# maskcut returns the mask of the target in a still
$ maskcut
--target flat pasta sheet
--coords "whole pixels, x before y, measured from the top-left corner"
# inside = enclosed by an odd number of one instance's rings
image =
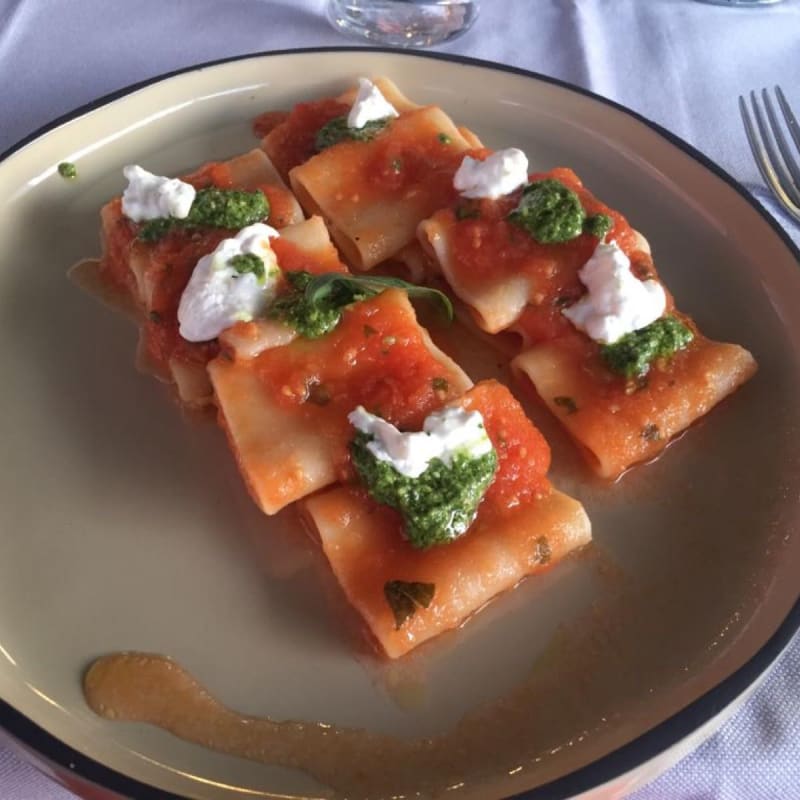
[[[214,249],[231,232],[223,229],[209,229],[198,232],[170,231],[157,242],[142,241],[138,235],[140,226],[125,217],[122,211],[121,199],[117,196],[101,209],[102,256],[98,264],[94,285],[105,283],[105,295],[116,294],[123,302],[137,310],[140,334],[137,362],[142,369],[173,385],[182,404],[189,408],[200,408],[213,404],[213,391],[204,367],[218,353],[217,342],[199,343],[186,342],[178,333],[177,310],[180,297],[199,259]],[[304,218],[300,206],[266,155],[258,148],[224,162],[210,162],[184,178],[197,188],[212,187],[264,192],[270,204],[269,223],[281,229],[301,223]],[[310,261],[327,257],[319,238],[323,229],[317,228]]]
[[[519,377],[527,381],[582,449],[591,467],[602,477],[615,478],[632,465],[652,459],[676,436],[706,414],[754,374],[756,365],[748,351],[738,345],[714,342],[698,335],[688,347],[648,374],[646,381],[631,385],[609,377],[596,352],[588,354],[585,343],[573,335],[540,344],[524,351],[512,361],[512,367]]]
[[[217,358],[208,365],[222,421],[246,481],[258,505],[269,515],[342,477],[347,460],[348,444],[354,433],[346,417],[359,404],[379,410],[395,424],[420,426],[425,415],[473,385],[464,371],[434,345],[426,331],[420,326],[405,293],[391,290],[347,309],[337,329],[317,340],[296,339],[277,347],[266,347],[253,358]]]
[[[666,314],[677,315],[694,332],[694,342],[670,358],[655,360],[646,374],[633,379],[616,374],[601,360],[599,346],[569,321],[562,311],[580,299],[586,291],[578,274],[596,248],[599,239],[586,232],[565,243],[542,244],[507,218],[522,194],[519,190],[497,200],[459,201],[452,207],[441,209],[419,225],[418,238],[443,278],[472,314],[475,324],[497,342],[497,349],[513,356],[512,369],[523,382],[531,385],[578,445],[589,466],[600,476],[613,479],[633,465],[656,457],[673,439],[752,376],[757,368],[754,359],[743,347],[706,340],[691,320],[675,310],[673,298],[665,286]],[[606,238],[615,242],[631,261],[631,271],[639,280],[659,280],[648,242],[620,213],[599,202],[571,170],[561,168],[531,176],[531,180],[555,180],[576,192],[587,214],[606,214],[613,224]],[[516,347],[509,348],[509,334],[516,337]]]
[[[495,382],[484,382],[465,394],[457,403],[482,412],[487,422],[487,430],[501,458],[498,473],[468,532],[447,545],[422,550],[413,548],[404,538],[402,520],[395,512],[375,503],[360,488],[340,487],[305,500],[302,507],[318,536],[329,563],[348,598],[386,654],[394,659],[425,641],[460,624],[498,594],[515,586],[521,579],[556,564],[571,551],[591,541],[589,518],[579,502],[553,489],[544,477],[549,461],[549,448],[506,389]],[[392,606],[386,597],[387,587],[394,581],[427,585],[433,597],[427,607],[419,606],[399,625]],[[506,491],[513,492],[514,472],[526,461],[539,461],[530,472],[532,491],[523,491],[510,503]]]
[[[415,240],[417,226],[421,220],[446,203],[453,195],[452,178],[464,154],[471,149],[471,145],[445,113],[436,107],[426,107],[407,112],[390,122],[386,130],[369,142],[348,141],[326,149],[290,171],[291,186],[304,208],[311,213],[319,213],[326,219],[334,239],[348,261],[358,270],[368,270],[391,257]]]

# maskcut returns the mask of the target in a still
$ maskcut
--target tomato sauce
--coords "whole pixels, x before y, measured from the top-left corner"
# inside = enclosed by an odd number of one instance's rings
[[[288,179],[288,173],[294,167],[306,161],[316,153],[315,140],[317,133],[321,127],[334,118],[348,114],[350,109],[348,105],[333,99],[326,99],[307,103],[301,103],[295,106],[284,121],[269,132],[263,146],[275,167],[284,179]]]
[[[288,119],[290,112],[278,110],[264,112],[256,117],[252,124],[252,129],[255,137],[262,138]]]
[[[121,213],[121,198],[114,198],[103,210],[103,239],[104,249],[100,269],[103,276],[131,297],[136,298],[137,292],[136,281],[129,267],[129,253],[131,245],[136,236],[136,225]]]
[[[431,205],[437,207],[451,203],[457,195],[452,185],[453,176],[465,155],[472,153],[455,146],[444,133],[421,113],[412,111],[393,123],[386,135],[378,137],[373,144],[369,162],[363,174],[364,190],[375,189],[381,197],[403,195],[418,186],[424,186],[425,193],[431,197]]]
[[[330,272],[347,272],[347,268],[341,261],[336,250],[332,245],[311,251],[300,247],[285,238],[280,237],[271,240],[271,246],[276,255],[281,270],[285,272],[304,271],[314,274],[320,274]]]
[[[487,432],[495,448],[498,458],[498,468],[493,482],[487,491],[481,504],[479,514],[491,511],[502,512],[519,505],[548,491],[550,484],[546,477],[550,464],[550,449],[545,439],[539,431],[529,420],[520,404],[506,387],[494,381],[486,381],[478,384],[466,394],[462,401],[465,407],[479,411],[483,416]]]
[[[345,309],[341,322],[334,330],[318,340],[297,339],[287,346],[266,351],[253,360],[253,366],[265,391],[285,410],[330,422],[331,435],[338,437],[351,428],[346,416],[359,404],[400,427],[419,430],[427,414],[455,396],[450,371],[429,351],[424,334],[403,294],[394,289]]]
[[[429,117],[425,108],[404,113],[373,139],[368,142],[345,140],[319,155],[322,160],[314,171],[314,179],[324,185],[326,175],[330,172],[335,174],[340,191],[335,197],[341,215],[347,218],[356,216],[371,203],[390,206],[396,203],[407,203],[416,216],[428,216],[438,209],[453,204],[458,197],[452,185],[453,176],[465,155],[475,151],[466,150],[443,134],[436,120]]]

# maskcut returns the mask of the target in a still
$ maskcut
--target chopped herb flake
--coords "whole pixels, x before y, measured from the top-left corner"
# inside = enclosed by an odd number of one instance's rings
[[[435,392],[447,392],[449,389],[449,383],[447,379],[442,377],[434,377],[432,380],[432,386]]]
[[[651,423],[642,428],[641,437],[648,441],[657,441],[661,439],[660,431],[658,425]]]
[[[326,406],[332,399],[330,391],[324,384],[318,383],[313,383],[308,389],[307,401],[319,406]]]
[[[467,219],[479,218],[480,214],[479,209],[475,207],[471,207],[467,205],[458,205],[454,212],[456,219],[460,221]]]
[[[575,401],[572,397],[564,396],[557,396],[553,398],[553,402],[558,406],[564,408],[567,414],[572,414],[578,412],[578,407]]]
[[[541,536],[535,540],[534,555],[534,559],[536,563],[544,565],[550,561],[552,556],[552,550],[547,537]]]
[[[59,175],[67,180],[71,180],[77,178],[77,168],[72,162],[61,162],[57,168]]]
[[[443,144],[449,144],[452,142],[452,138],[448,135],[442,132],[440,132],[437,136],[439,142]]]
[[[394,615],[396,629],[400,629],[405,622],[417,612],[418,608],[429,608],[435,594],[435,584],[422,582],[409,582],[398,580],[390,580],[384,586],[384,593],[386,600]]]

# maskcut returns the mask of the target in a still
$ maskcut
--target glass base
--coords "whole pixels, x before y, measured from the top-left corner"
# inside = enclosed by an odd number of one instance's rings
[[[474,22],[478,13],[478,0],[328,0],[327,16],[334,28],[343,34],[365,39],[377,44],[401,47],[425,47],[450,40],[464,33]]]

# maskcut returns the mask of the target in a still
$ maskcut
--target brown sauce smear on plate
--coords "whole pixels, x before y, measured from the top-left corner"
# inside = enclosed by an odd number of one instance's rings
[[[151,723],[182,739],[219,752],[262,763],[300,769],[331,786],[365,795],[381,786],[405,785],[412,776],[402,774],[415,762],[424,741],[414,742],[316,722],[279,721],[240,714],[222,705],[189,673],[172,659],[159,655],[129,652],[121,652],[102,657],[93,662],[84,677],[84,693],[88,704],[97,715],[113,720]],[[377,763],[383,764],[377,776],[373,766]]]
[[[94,661],[84,676],[83,690],[88,704],[95,713],[109,720],[148,723],[168,731],[181,739],[222,753],[269,765],[300,769],[334,790],[330,795],[354,800],[392,795],[435,795],[447,789],[469,788],[480,791],[480,776],[506,772],[513,774],[534,768],[540,780],[555,777],[545,766],[554,750],[537,748],[557,740],[557,751],[592,736],[594,726],[585,729],[577,742],[570,741],[575,732],[567,722],[575,715],[564,715],[547,700],[558,682],[566,679],[577,683],[575,675],[564,675],[562,646],[538,662],[521,686],[507,695],[469,712],[452,730],[435,737],[410,739],[317,722],[281,721],[241,714],[224,706],[178,663],[162,655],[131,652],[112,653]],[[576,701],[594,718],[611,710],[597,708],[584,697]],[[476,773],[476,764],[485,766]]]

